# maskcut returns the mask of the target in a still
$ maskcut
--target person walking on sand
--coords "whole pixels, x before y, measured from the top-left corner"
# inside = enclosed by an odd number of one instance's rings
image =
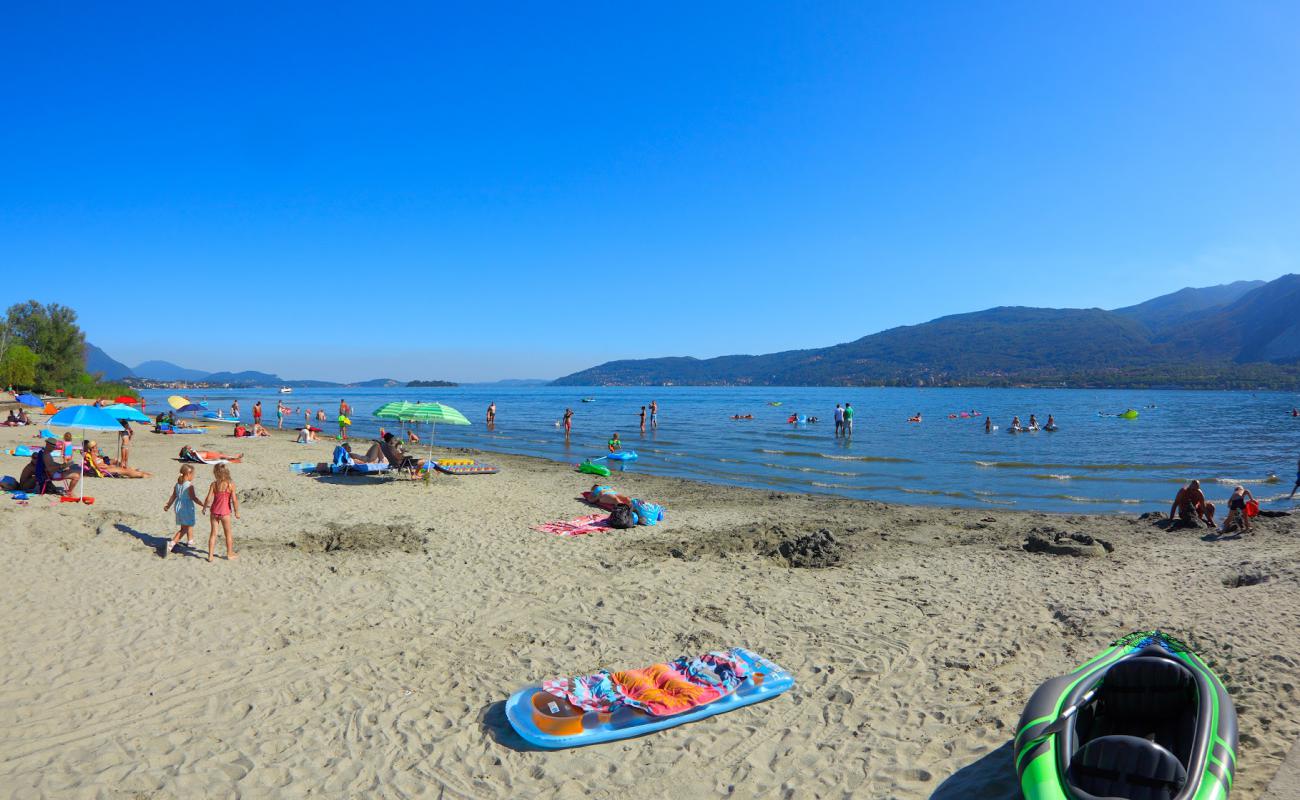
[[[843,414],[843,436],[851,438],[853,434],[853,419],[855,413],[850,403],[846,402]]]
[[[646,406],[642,406],[639,415],[639,422],[640,432],[644,435],[646,428],[646,415],[647,411]]]
[[[496,414],[496,408],[494,400],[488,406],[486,414],[486,424],[489,430],[493,428],[494,426]]]
[[[571,408],[566,408],[562,420],[563,427],[566,438],[567,439],[570,434],[572,426],[572,420],[574,413]]]
[[[834,434],[837,438],[842,435],[844,426],[844,411],[842,405],[837,403],[834,413],[835,430]]]
[[[254,403],[252,412],[254,425],[255,427],[261,424],[262,416],[262,406],[260,400],[258,400]]]
[[[233,547],[233,529],[231,519],[232,513],[235,520],[240,519],[238,498],[236,486],[232,479],[228,466],[224,464],[217,464],[213,470],[214,479],[203,502],[204,509],[210,516],[210,532],[208,546],[208,561],[213,563],[215,556],[215,546],[219,527],[224,531],[226,559],[233,561],[239,558]]]
[[[657,416],[658,408],[657,401],[652,400],[649,405],[650,417],[650,424],[652,429],[657,429],[658,425],[657,420]]]
[[[187,463],[181,466],[177,482],[169,499],[164,506],[164,512],[174,506],[175,519],[179,529],[164,547],[162,554],[164,558],[179,544],[181,537],[185,538],[187,546],[193,547],[193,527],[196,523],[196,506],[201,504],[197,497],[193,485],[194,467]]]
[[[339,435],[342,440],[348,440],[348,428],[351,422],[350,417],[352,411],[350,406],[345,400],[341,399],[340,402],[338,418],[339,430]]]

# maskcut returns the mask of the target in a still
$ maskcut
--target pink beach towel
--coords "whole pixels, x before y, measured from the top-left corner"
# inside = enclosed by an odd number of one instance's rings
[[[609,514],[592,514],[569,521],[563,521],[544,523],[533,526],[533,530],[564,536],[576,536],[611,530],[608,524]]]

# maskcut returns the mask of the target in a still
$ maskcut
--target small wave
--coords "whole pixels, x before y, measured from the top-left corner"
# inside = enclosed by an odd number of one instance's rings
[[[997,461],[975,460],[976,465],[987,468],[1018,469],[1068,469],[1088,471],[1152,471],[1193,469],[1193,465],[1181,464],[1167,464],[1163,465],[1145,464],[1087,464],[1043,463],[1012,461]]]
[[[1212,479],[1212,483],[1227,485],[1266,484],[1272,484],[1281,482],[1277,475],[1270,475],[1269,477],[1260,479],[1240,479],[1225,477],[1219,477]]]
[[[911,459],[899,457],[875,456],[849,456],[829,454],[815,454],[819,457],[832,460],[869,462],[888,463],[918,463]]]
[[[1037,474],[1029,476],[1034,479],[1045,480],[1072,480],[1075,476],[1064,474],[1049,473],[1045,474]]]

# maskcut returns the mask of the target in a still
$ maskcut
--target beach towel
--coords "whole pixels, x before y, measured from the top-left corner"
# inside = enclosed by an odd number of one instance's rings
[[[609,713],[627,705],[655,716],[670,716],[712,702],[733,692],[748,676],[749,670],[744,660],[734,650],[709,652],[694,658],[682,657],[671,662],[652,665],[641,669],[613,672],[602,670],[592,675],[553,679],[542,683],[543,690],[566,699],[574,705],[585,710]]]
[[[583,535],[598,532],[604,532],[610,530],[608,523],[609,515],[593,514],[568,521],[561,521],[545,523],[533,526],[532,529],[539,531],[567,537]]]

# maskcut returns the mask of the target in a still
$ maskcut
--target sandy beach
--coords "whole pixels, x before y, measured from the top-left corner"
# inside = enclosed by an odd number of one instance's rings
[[[327,460],[333,442],[296,446],[287,435],[238,442],[219,427],[202,436],[158,436],[139,429],[130,463],[155,474],[151,480],[88,480],[93,506],[0,498],[1,637],[0,788],[13,797],[550,797],[1017,798],[1010,743],[1016,721],[1031,691],[1132,630],[1161,628],[1187,640],[1219,673],[1235,698],[1242,738],[1232,798],[1262,798],[1300,733],[1300,544],[1296,517],[1261,518],[1252,536],[1215,541],[1132,516],[1089,516],[912,507],[728,488],[626,472],[609,482],[623,492],[663,503],[669,517],[659,526],[566,539],[530,530],[531,525],[591,513],[577,496],[594,481],[559,463],[484,453],[501,474],[419,481],[305,477],[290,472],[289,462]],[[559,752],[531,751],[508,729],[501,703],[512,690],[546,678],[649,663],[737,644],[761,652],[795,674],[797,687],[770,702],[629,741]],[[232,469],[244,506],[234,534],[241,561],[208,563],[198,550],[159,558],[159,546],[176,528],[165,511],[181,445],[246,453]],[[1069,555],[1025,550],[1030,534],[1050,540],[1058,533],[1081,533],[1105,542]],[[37,444],[32,428],[4,428],[0,445]],[[5,474],[17,475],[26,459],[5,456]],[[200,466],[197,489],[206,492],[212,469]],[[195,543],[206,548],[206,518],[201,516]]]

